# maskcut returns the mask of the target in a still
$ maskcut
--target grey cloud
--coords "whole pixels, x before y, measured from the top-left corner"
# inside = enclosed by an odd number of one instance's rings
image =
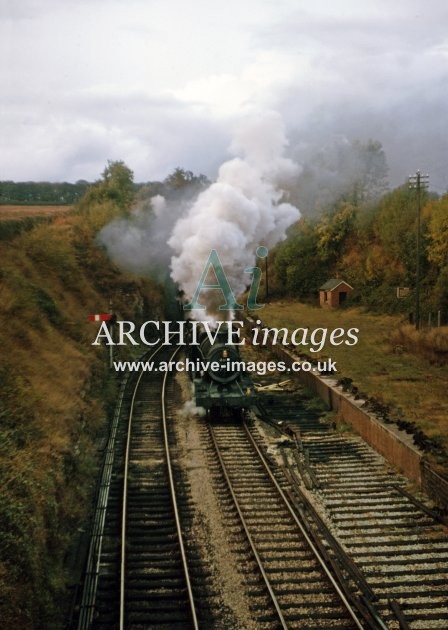
[[[296,1],[275,2],[277,21],[246,23],[252,46],[241,59],[242,68],[251,61],[251,55],[261,51],[279,50],[298,62],[295,76],[270,96],[270,104],[283,114],[290,134],[291,154],[306,157],[311,149],[317,150],[336,137],[380,140],[384,146],[391,169],[391,184],[400,183],[409,171],[421,168],[429,171],[436,189],[443,192],[447,186],[447,159],[448,43],[446,32],[448,5],[440,0],[423,3],[419,0],[353,2],[351,13],[341,11],[351,4],[321,0],[298,11]],[[226,155],[232,119],[217,119],[199,103],[183,103],[150,79],[135,84],[147,86],[147,90],[132,88],[134,77],[160,63],[164,52],[147,64],[138,56],[129,86],[122,75],[128,59],[123,49],[121,70],[104,76],[106,65],[96,68],[94,57],[86,67],[86,58],[78,54],[83,44],[82,33],[65,48],[61,44],[68,17],[81,4],[75,27],[81,27],[87,15],[101,15],[101,11],[90,11],[90,7],[103,8],[113,17],[116,6],[123,12],[123,3],[106,0],[82,0],[76,3],[58,0],[0,0],[0,18],[8,18],[10,22],[44,18],[39,25],[50,25],[36,52],[36,65],[24,43],[34,27],[29,25],[20,32],[24,41],[0,42],[5,61],[2,82],[0,143],[9,150],[0,155],[0,178],[28,179],[93,179],[99,176],[107,159],[122,159],[134,170],[137,180],[163,178],[178,165],[213,177]],[[133,31],[139,41],[161,25],[132,18],[147,3],[137,0],[124,12],[130,23],[120,23],[120,30]],[[210,71],[206,56],[215,54],[214,49],[204,51],[204,77]],[[182,76],[173,88],[181,91],[182,83],[199,77]],[[118,46],[117,42],[108,40],[104,32],[104,46]],[[96,43],[96,31],[91,29],[88,40]],[[3,31],[5,41],[14,31]],[[52,27],[56,36],[57,44],[51,39]],[[115,85],[101,85],[114,80]]]
[[[271,43],[272,45],[300,50],[304,46],[317,42],[324,48],[339,50],[349,50],[355,54],[364,52],[399,49],[419,53],[423,48],[432,47],[436,41],[446,41],[446,25],[448,18],[448,6],[444,0],[429,2],[424,5],[419,1],[404,1],[392,3],[388,0],[381,2],[359,4],[357,8],[362,10],[361,14],[355,10],[350,14],[341,10],[335,14],[322,12],[319,2],[314,8],[312,4],[305,9],[296,10],[284,15],[258,35],[258,40],[265,45]],[[333,3],[332,7],[338,7],[337,3]]]
[[[339,137],[364,141],[372,138],[382,143],[388,159],[391,185],[400,185],[409,173],[419,168],[430,172],[432,189],[443,192],[448,188],[448,129],[446,111],[448,99],[448,48],[446,30],[448,7],[445,2],[430,2],[424,5],[416,1],[391,3],[383,1],[365,6],[350,15],[320,14],[311,7],[306,11],[297,11],[281,18],[269,30],[265,30],[259,42],[283,50],[297,50],[309,63],[305,74],[298,72],[292,83],[279,94],[278,105],[289,124],[292,155],[304,161]]]
[[[70,92],[61,98],[56,97],[50,108],[45,96],[35,96],[33,111],[21,106],[20,98],[11,96],[0,134],[1,145],[12,147],[11,154],[0,154],[0,173],[8,172],[7,178],[64,180],[93,179],[98,177],[108,159],[123,159],[134,171],[136,180],[162,179],[178,165],[198,173],[213,174],[226,152],[230,136],[226,125],[196,112],[187,105],[170,96],[150,97],[142,93],[121,94],[92,91]]]

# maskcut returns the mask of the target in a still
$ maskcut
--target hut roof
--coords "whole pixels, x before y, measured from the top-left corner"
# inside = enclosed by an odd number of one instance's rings
[[[319,290],[326,291],[331,291],[337,288],[340,284],[344,283],[346,285],[351,289],[353,289],[354,288],[345,281],[341,279],[333,278],[334,279],[330,279],[325,283],[321,286]]]

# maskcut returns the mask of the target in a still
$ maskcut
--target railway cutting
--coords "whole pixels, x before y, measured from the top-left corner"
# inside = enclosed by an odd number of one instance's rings
[[[361,438],[333,427],[299,388],[283,391],[268,386],[259,390],[255,411],[234,414],[192,415],[191,384],[185,373],[133,373],[124,379],[106,450],[77,622],[77,628],[195,628],[261,630],[281,628],[319,630],[363,628],[373,630],[425,630],[448,627],[448,530],[425,498],[410,491],[407,481],[391,469]],[[155,349],[159,360],[172,360],[173,350],[166,346]]]

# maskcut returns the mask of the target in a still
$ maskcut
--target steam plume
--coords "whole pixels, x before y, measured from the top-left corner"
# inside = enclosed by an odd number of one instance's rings
[[[166,199],[159,194],[148,199],[150,206],[138,207],[134,209],[130,217],[125,219],[121,218],[113,221],[104,227],[99,234],[98,239],[107,249],[109,256],[118,266],[131,272],[146,275],[150,275],[162,283],[166,282],[168,278],[167,270],[169,266],[172,252],[167,246],[167,242],[172,232],[175,223],[188,209],[190,202],[184,199],[178,199],[174,202]]]
[[[217,181],[200,194],[185,216],[179,219],[168,242],[176,254],[171,261],[172,277],[190,300],[193,296],[211,251],[216,250],[235,296],[243,292],[251,280],[244,270],[255,265],[255,250],[262,244],[269,248],[285,237],[286,229],[299,218],[300,214],[297,208],[284,200],[285,196],[283,185],[299,173],[299,166],[282,155],[287,144],[282,120],[276,112],[271,112],[244,120],[237,130],[230,150],[237,156],[220,166]],[[200,303],[206,305],[206,316],[213,319],[222,318],[225,312],[219,312],[218,307],[223,301],[220,291],[210,290],[200,297]],[[204,311],[194,311],[202,318]]]

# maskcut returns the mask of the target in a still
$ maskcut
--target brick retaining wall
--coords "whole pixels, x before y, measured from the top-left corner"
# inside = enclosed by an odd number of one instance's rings
[[[334,379],[309,372],[292,372],[288,373],[325,402],[329,410],[333,410],[346,422],[351,425],[356,432],[391,464],[413,481],[417,483],[426,494],[442,509],[448,511],[448,481],[437,473],[431,464],[423,459],[423,453],[413,442],[412,437],[400,430],[394,425],[387,425],[361,407],[364,401],[354,399],[351,395],[342,391]],[[298,359],[282,346],[271,344],[269,339],[267,346],[272,353],[290,367],[292,363]]]

